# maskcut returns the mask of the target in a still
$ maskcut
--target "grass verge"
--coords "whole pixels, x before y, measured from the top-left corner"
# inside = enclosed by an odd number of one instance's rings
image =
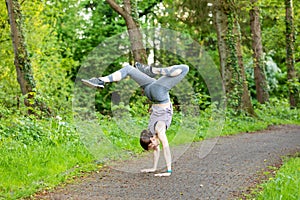
[[[68,143],[63,143],[53,146],[40,144],[32,145],[26,145],[12,141],[6,141],[0,148],[0,175],[1,179],[0,186],[0,199],[15,199],[28,196],[42,189],[49,189],[67,180],[71,180],[72,177],[77,176],[83,171],[89,171],[95,169],[95,164],[92,164],[92,158],[87,150],[80,144]]]
[[[275,171],[275,176],[268,174],[270,178],[263,183],[258,185],[250,194],[251,195],[246,195],[247,199],[268,200],[280,199],[281,200],[300,200],[300,158],[298,154],[298,157],[290,158],[285,161],[281,168]]]

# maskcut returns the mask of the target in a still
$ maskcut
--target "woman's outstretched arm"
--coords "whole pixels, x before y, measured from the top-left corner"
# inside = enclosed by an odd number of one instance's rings
[[[141,172],[149,173],[150,172],[155,172],[157,169],[157,167],[160,155],[160,149],[158,145],[157,148],[154,149],[153,156],[153,168],[145,169],[141,170]]]
[[[172,161],[170,149],[168,141],[166,134],[166,126],[165,122],[161,121],[158,121],[155,127],[155,129],[158,135],[158,137],[161,143],[162,143],[164,156],[166,162],[167,168],[167,172],[163,173],[155,174],[155,176],[170,176],[172,172],[172,166],[171,168],[172,162]]]

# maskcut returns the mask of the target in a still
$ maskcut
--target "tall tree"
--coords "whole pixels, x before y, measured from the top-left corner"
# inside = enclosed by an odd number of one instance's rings
[[[125,20],[128,32],[132,50],[133,55],[134,59],[136,62],[147,63],[147,58],[146,49],[144,48],[142,35],[139,26],[140,28],[139,23],[135,20],[133,15],[132,8],[130,0],[123,0],[123,7],[122,7],[115,2],[115,0],[106,0],[106,1],[111,7],[113,9],[121,15],[124,19]]]
[[[295,61],[294,56],[294,38],[295,38],[294,34],[295,30],[294,30],[293,9],[293,4],[292,0],[285,0],[286,14],[286,61],[287,69],[289,94],[290,106],[291,108],[300,107],[300,102],[299,91],[296,85],[297,81],[297,77],[296,72],[294,65]]]
[[[50,110],[44,103],[39,101],[35,98],[36,96],[36,84],[34,79],[32,67],[27,50],[26,45],[23,28],[23,19],[20,5],[18,0],[6,0],[6,4],[8,13],[11,30],[11,35],[14,52],[14,63],[16,68],[17,76],[18,83],[19,83],[22,95],[25,95],[24,103],[28,108],[28,114],[37,114],[35,108],[38,108],[48,114],[50,114]]]
[[[25,43],[25,39],[22,27],[23,23],[23,19],[22,17],[20,5],[17,0],[6,0],[6,4],[9,16],[9,20],[11,29],[11,35],[13,46],[15,58],[14,59],[14,63],[16,68],[17,74],[17,78],[23,95],[26,95],[25,101],[25,105],[29,107],[34,106],[35,102],[34,98],[35,90],[35,83],[32,71],[32,66],[28,54]],[[29,109],[29,113],[31,114],[33,110]]]
[[[252,37],[253,62],[254,64],[254,75],[256,90],[256,95],[258,102],[263,103],[267,102],[269,99],[268,86],[264,70],[263,51],[261,33],[260,15],[259,8],[257,5],[257,0],[251,0],[250,21],[250,25]]]
[[[235,29],[237,37],[237,42],[236,47],[238,63],[240,71],[240,76],[241,76],[240,80],[242,84],[242,91],[241,104],[240,108],[250,115],[255,115],[253,106],[252,105],[250,94],[248,87],[248,84],[246,80],[246,75],[244,63],[243,59],[242,44],[241,37],[241,33],[240,26],[238,20],[235,20],[235,23],[236,29]]]
[[[218,46],[219,58],[220,62],[221,74],[223,78],[223,84],[225,85],[225,74],[227,55],[227,48],[225,40],[227,29],[227,18],[224,12],[223,13],[223,8],[221,4],[222,3],[216,2],[214,6],[214,10],[215,24],[217,35],[217,40]]]
[[[228,103],[227,105],[237,111],[244,111],[251,115],[255,115],[250,96],[248,89],[248,85],[246,81],[245,71],[242,57],[241,38],[241,33],[239,23],[236,14],[236,4],[231,0],[227,0],[225,1],[217,1],[218,4],[222,6],[224,14],[223,16],[227,18],[223,20],[227,22],[225,30],[226,30],[225,43],[227,55],[226,59],[225,70],[225,86]]]

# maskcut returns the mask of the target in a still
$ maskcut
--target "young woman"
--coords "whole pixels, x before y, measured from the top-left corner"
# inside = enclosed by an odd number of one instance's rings
[[[172,173],[171,163],[172,163],[170,150],[168,140],[166,134],[166,130],[170,127],[173,111],[171,101],[170,102],[169,90],[182,80],[189,70],[188,65],[176,65],[165,68],[159,68],[143,65],[137,62],[134,67],[126,63],[123,68],[107,76],[98,78],[92,78],[88,80],[82,79],[83,84],[95,88],[103,88],[106,83],[119,81],[129,76],[137,82],[144,90],[145,95],[152,101],[151,112],[148,127],[148,129],[142,131],[140,138],[140,145],[146,150],[154,150],[154,163],[153,168],[140,170],[143,172],[156,172],[160,153],[159,143],[162,143],[163,151],[167,167],[167,172],[155,174],[155,176],[170,176]],[[162,75],[158,80],[154,78],[155,75]]]

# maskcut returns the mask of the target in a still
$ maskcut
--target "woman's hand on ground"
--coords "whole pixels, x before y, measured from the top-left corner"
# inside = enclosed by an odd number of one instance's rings
[[[140,171],[143,173],[148,173],[155,172],[157,170],[155,168],[152,168],[148,169],[144,169]]]
[[[166,172],[164,173],[160,173],[154,175],[157,177],[164,177],[171,176],[172,173]]]

